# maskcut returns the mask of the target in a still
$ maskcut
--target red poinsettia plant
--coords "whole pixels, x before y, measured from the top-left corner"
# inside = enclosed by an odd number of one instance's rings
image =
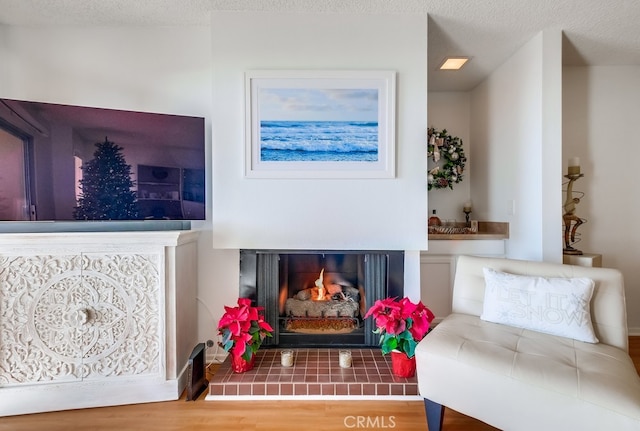
[[[375,333],[380,335],[380,343],[383,355],[395,350],[405,353],[411,359],[415,354],[415,348],[428,332],[431,323],[435,317],[431,310],[420,301],[416,303],[411,302],[407,297],[400,299],[394,297],[376,301],[365,314],[365,318],[373,316],[375,320]]]
[[[251,306],[251,300],[248,298],[239,298],[235,307],[231,307],[225,306],[225,312],[219,321],[218,328],[219,333],[222,337],[222,341],[219,344],[223,347],[225,351],[229,352],[236,357],[242,357],[247,361],[251,360],[252,356],[257,352],[265,338],[272,336],[273,328],[264,320],[264,316],[260,313],[264,308]]]

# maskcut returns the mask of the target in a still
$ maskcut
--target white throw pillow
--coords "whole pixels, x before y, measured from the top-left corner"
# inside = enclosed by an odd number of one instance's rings
[[[486,284],[482,320],[533,330],[591,343],[599,343],[593,329],[590,311],[590,302],[594,289],[594,281],[588,278],[548,278],[510,274],[483,267]]]

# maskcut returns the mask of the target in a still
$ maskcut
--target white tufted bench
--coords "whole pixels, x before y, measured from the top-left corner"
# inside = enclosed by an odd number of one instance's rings
[[[419,393],[424,397],[429,431],[441,431],[445,406],[506,431],[537,431],[640,430],[640,380],[628,352],[628,340],[623,279],[618,270],[528,261],[462,256],[457,261],[452,307],[453,313],[441,322],[421,341],[416,350]],[[484,266],[514,274],[548,277],[588,277],[596,282],[591,304],[591,316],[595,332],[600,342],[594,344],[481,320],[485,283],[483,272]]]

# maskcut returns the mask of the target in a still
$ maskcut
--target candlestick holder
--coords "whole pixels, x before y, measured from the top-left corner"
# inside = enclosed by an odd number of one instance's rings
[[[465,215],[466,227],[470,227],[470,215],[472,211],[470,208],[465,208],[464,207],[463,212]]]
[[[574,182],[585,175],[580,173],[579,172],[579,166],[577,172],[569,170],[568,174],[563,176],[569,180],[566,192],[566,199],[563,207],[564,211],[563,217],[564,227],[564,240],[565,246],[563,250],[563,254],[572,255],[582,255],[583,252],[573,247],[576,242],[576,233],[579,226],[586,222],[586,220],[579,217],[575,214],[576,206],[584,195],[584,193],[580,192],[580,197],[574,197],[573,186]]]

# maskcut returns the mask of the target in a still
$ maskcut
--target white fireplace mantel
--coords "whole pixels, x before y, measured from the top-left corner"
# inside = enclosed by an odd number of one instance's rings
[[[197,231],[163,231],[157,232],[28,233],[0,235],[0,405],[0,416],[50,411],[178,399],[185,386],[189,354],[197,342],[196,327]]]

